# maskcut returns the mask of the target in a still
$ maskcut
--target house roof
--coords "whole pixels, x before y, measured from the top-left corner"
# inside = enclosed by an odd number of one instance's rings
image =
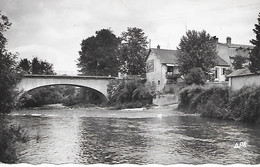
[[[177,52],[179,51],[175,50],[161,49],[159,49],[151,48],[149,54],[150,54],[151,50],[154,54],[158,55],[157,56],[160,60],[162,64],[174,64],[178,63],[178,59]],[[217,54],[217,64],[215,65],[220,66],[231,66],[228,63],[219,56]]]
[[[231,66],[229,64],[218,55],[217,55],[216,59],[217,59],[216,65],[219,66]]]
[[[159,49],[151,48],[151,51],[155,54],[157,55],[160,60],[162,64],[176,64],[178,60],[177,55],[177,50],[160,49]]]
[[[255,47],[253,45],[249,45],[239,44],[234,44],[222,43],[218,42],[218,44],[224,45],[230,47],[228,48],[233,48],[240,49],[238,48],[245,49],[252,49]]]
[[[229,77],[237,77],[241,76],[254,75],[254,73],[250,72],[251,71],[247,68],[243,68],[245,69],[238,69],[230,74],[226,76]]]

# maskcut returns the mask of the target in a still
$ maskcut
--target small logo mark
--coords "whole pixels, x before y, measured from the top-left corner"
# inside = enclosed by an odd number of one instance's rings
[[[244,147],[244,149],[247,145],[247,143],[245,142],[239,142],[241,143],[236,143],[234,147],[235,148],[239,148]]]

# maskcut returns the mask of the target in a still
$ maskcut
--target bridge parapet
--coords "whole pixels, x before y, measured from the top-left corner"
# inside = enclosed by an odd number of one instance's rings
[[[113,79],[117,79],[117,77],[103,76],[91,76],[75,75],[24,75],[24,78],[72,78],[85,79],[83,78],[88,79],[106,79],[110,80]]]

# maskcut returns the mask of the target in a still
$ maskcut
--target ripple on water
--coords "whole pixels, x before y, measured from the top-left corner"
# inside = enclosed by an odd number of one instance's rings
[[[259,127],[254,127],[239,123],[230,121],[221,121],[213,119],[202,118],[195,115],[184,114],[174,110],[171,106],[153,109],[137,111],[136,110],[126,111],[119,111],[115,110],[111,111],[103,109],[76,109],[74,110],[64,109],[28,111],[14,112],[10,114],[11,120],[15,123],[20,125],[29,131],[29,141],[19,154],[19,162],[24,163],[77,163],[88,164],[99,163],[116,164],[120,163],[149,164],[155,163],[164,164],[189,163],[193,164],[210,163],[230,164],[231,163],[250,163],[255,164],[260,163],[259,155],[260,147],[260,139]],[[248,147],[239,149],[234,149],[235,142],[248,141]]]

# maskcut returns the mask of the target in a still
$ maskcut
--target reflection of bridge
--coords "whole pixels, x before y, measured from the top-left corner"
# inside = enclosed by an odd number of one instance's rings
[[[106,97],[107,97],[107,85],[111,79],[115,79],[115,77],[97,76],[68,76],[64,75],[62,76],[54,75],[26,75],[16,87],[20,90],[28,91],[41,87],[55,85],[68,85],[81,87],[85,87],[93,89],[101,93]]]

